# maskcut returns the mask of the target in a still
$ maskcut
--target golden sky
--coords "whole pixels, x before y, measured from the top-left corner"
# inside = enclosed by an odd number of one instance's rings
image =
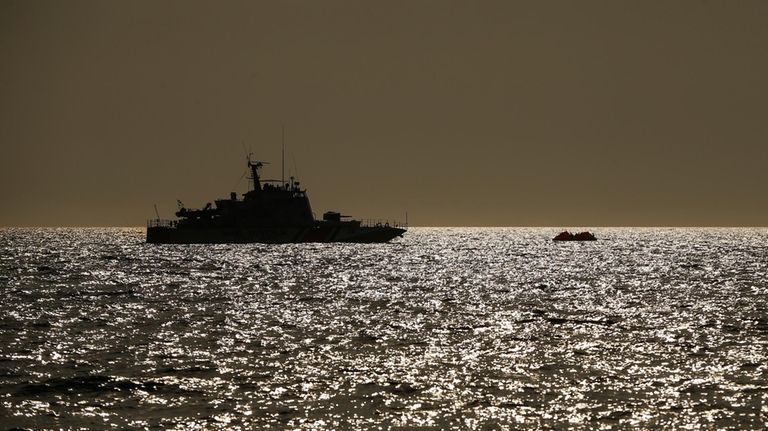
[[[246,189],[244,145],[259,158],[272,161],[263,174],[279,179],[281,128],[287,126],[287,167],[307,186],[316,215],[331,209],[362,218],[402,218],[406,210],[414,225],[575,226],[669,225],[768,226],[768,1],[544,1],[329,1],[4,1],[0,1],[0,226],[33,225],[142,226],[157,204],[162,216],[171,217],[178,198],[192,208]]]

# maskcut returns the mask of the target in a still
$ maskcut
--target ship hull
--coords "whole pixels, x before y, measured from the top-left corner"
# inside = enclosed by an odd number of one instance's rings
[[[406,230],[398,228],[385,226],[357,227],[335,226],[318,226],[299,228],[283,228],[279,227],[267,228],[226,228],[222,227],[200,228],[157,227],[147,227],[147,242],[159,244],[211,244],[234,243],[263,243],[274,244],[318,242],[316,243],[337,242],[366,243],[384,243],[404,234]]]

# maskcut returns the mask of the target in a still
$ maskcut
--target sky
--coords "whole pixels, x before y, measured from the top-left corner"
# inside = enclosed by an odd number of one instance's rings
[[[172,218],[178,198],[191,208],[248,188],[244,173],[247,153],[267,162],[263,175],[280,178],[282,129],[286,130],[286,175],[296,175],[308,191],[316,215],[332,209],[360,218],[403,218],[407,210],[411,226],[768,226],[768,1],[537,0],[533,1],[338,1],[332,0],[232,1],[0,1],[0,226],[142,226],[158,206],[161,217]]]

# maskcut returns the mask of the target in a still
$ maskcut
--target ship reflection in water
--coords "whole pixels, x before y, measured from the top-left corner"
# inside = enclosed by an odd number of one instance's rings
[[[155,246],[143,242],[144,229],[2,229],[0,233],[0,426],[40,429],[113,428],[237,429],[274,428],[357,429],[424,426],[436,429],[605,428],[764,428],[768,419],[768,282],[768,231],[761,229],[597,229],[598,242],[558,243],[551,240],[557,229],[416,229],[388,244],[236,244]]]
[[[267,182],[262,185],[259,172],[263,162],[252,162],[249,157],[248,162],[253,188],[243,195],[243,199],[238,201],[236,192],[231,193],[229,199],[215,200],[215,207],[209,203],[201,210],[192,210],[182,207],[176,214],[179,220],[172,221],[156,219],[148,221],[146,238],[148,243],[278,243],[335,242],[379,243],[389,241],[404,234],[407,228],[396,222],[387,222],[364,223],[358,220],[341,220],[348,217],[332,211],[326,212],[321,220],[315,220],[306,191],[300,188],[300,183],[291,177],[289,182],[280,180],[278,186]]]

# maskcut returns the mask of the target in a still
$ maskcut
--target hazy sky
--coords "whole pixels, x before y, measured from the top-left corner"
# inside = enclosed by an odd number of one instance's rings
[[[191,208],[246,188],[243,141],[259,158],[272,161],[264,175],[279,178],[281,126],[287,126],[287,167],[307,186],[316,215],[332,208],[358,217],[401,217],[406,210],[413,225],[585,226],[626,225],[768,225],[768,1],[446,1],[118,1],[0,1],[0,225],[143,225],[157,203],[162,216],[171,217],[178,198]]]

